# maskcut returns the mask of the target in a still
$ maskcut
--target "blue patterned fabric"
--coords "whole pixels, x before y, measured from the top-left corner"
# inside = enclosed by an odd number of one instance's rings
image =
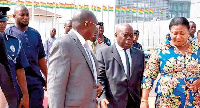
[[[170,41],[170,46],[164,45],[152,54],[150,58],[147,63],[146,68],[144,72],[142,83],[142,89],[150,89],[153,85],[154,80],[155,80],[160,72],[160,76],[156,86],[157,99],[156,100],[156,107],[171,108],[190,108],[199,107],[200,105],[200,90],[194,91],[188,89],[190,83],[191,84],[199,78],[200,70],[200,51],[199,47],[195,42],[191,42],[188,49],[185,54],[182,54]]]

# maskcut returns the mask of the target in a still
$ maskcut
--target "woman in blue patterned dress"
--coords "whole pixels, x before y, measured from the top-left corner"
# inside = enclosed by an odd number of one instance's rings
[[[162,74],[161,75],[157,83],[156,87],[156,91],[157,95],[155,104],[156,108],[200,108],[200,77],[199,79],[200,71],[200,51],[199,46],[195,43],[189,41],[189,23],[187,19],[183,17],[176,17],[171,20],[169,27],[170,33],[171,38],[170,45],[164,45],[159,49],[154,52],[151,56],[148,62],[143,76],[142,85],[142,89],[141,108],[148,108],[148,98],[151,87],[152,88],[154,80],[157,78],[158,73]]]

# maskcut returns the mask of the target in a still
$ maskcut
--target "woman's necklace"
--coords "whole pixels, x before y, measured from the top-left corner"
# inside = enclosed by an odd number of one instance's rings
[[[182,46],[181,44],[182,47],[188,44],[189,40],[187,40],[186,43],[185,42]]]
[[[175,50],[178,54],[182,54],[184,56],[187,52],[188,54],[188,47],[185,52],[183,52],[178,48],[176,48],[178,47],[174,45],[175,49]],[[181,47],[184,47],[188,44],[189,40],[187,40],[185,44],[184,42],[183,46],[182,44]]]

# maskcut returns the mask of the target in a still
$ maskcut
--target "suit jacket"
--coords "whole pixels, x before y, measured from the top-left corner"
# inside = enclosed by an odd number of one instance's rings
[[[107,106],[110,108],[126,108],[128,99],[129,96],[131,96],[133,102],[131,102],[133,106],[128,106],[136,108],[139,107],[140,103],[141,91],[141,82],[144,69],[144,52],[135,48],[131,48],[130,51],[131,56],[132,60],[132,64],[130,74],[130,78],[127,78],[120,56],[117,50],[115,45],[113,45],[108,47],[99,50],[98,52],[97,50],[97,59],[99,63],[99,68],[100,74],[98,78],[99,82],[101,83],[104,88],[101,98],[107,98],[110,104]],[[129,93],[130,95],[128,96]]]
[[[90,62],[85,50],[80,41],[73,31],[71,31],[65,36],[63,36],[54,42],[52,47],[50,51],[49,65],[48,74],[48,79],[47,83],[49,99],[49,104],[50,108],[71,108],[69,107],[77,108],[81,107],[82,108],[95,108],[96,102],[96,96],[97,88],[95,80],[93,75],[93,71],[91,62]],[[93,54],[93,57],[97,67],[98,63],[96,59]]]
[[[14,88],[14,84],[12,80],[12,76],[10,70],[8,62],[7,54],[5,46],[5,42],[4,42],[2,34],[0,34],[0,51],[1,49],[0,58],[0,85],[7,101],[10,108],[17,108],[17,105],[18,93],[15,87]]]

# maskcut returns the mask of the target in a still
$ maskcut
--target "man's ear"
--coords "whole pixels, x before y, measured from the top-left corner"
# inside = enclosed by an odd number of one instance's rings
[[[117,37],[117,33],[113,34],[116,36],[114,37]]]

